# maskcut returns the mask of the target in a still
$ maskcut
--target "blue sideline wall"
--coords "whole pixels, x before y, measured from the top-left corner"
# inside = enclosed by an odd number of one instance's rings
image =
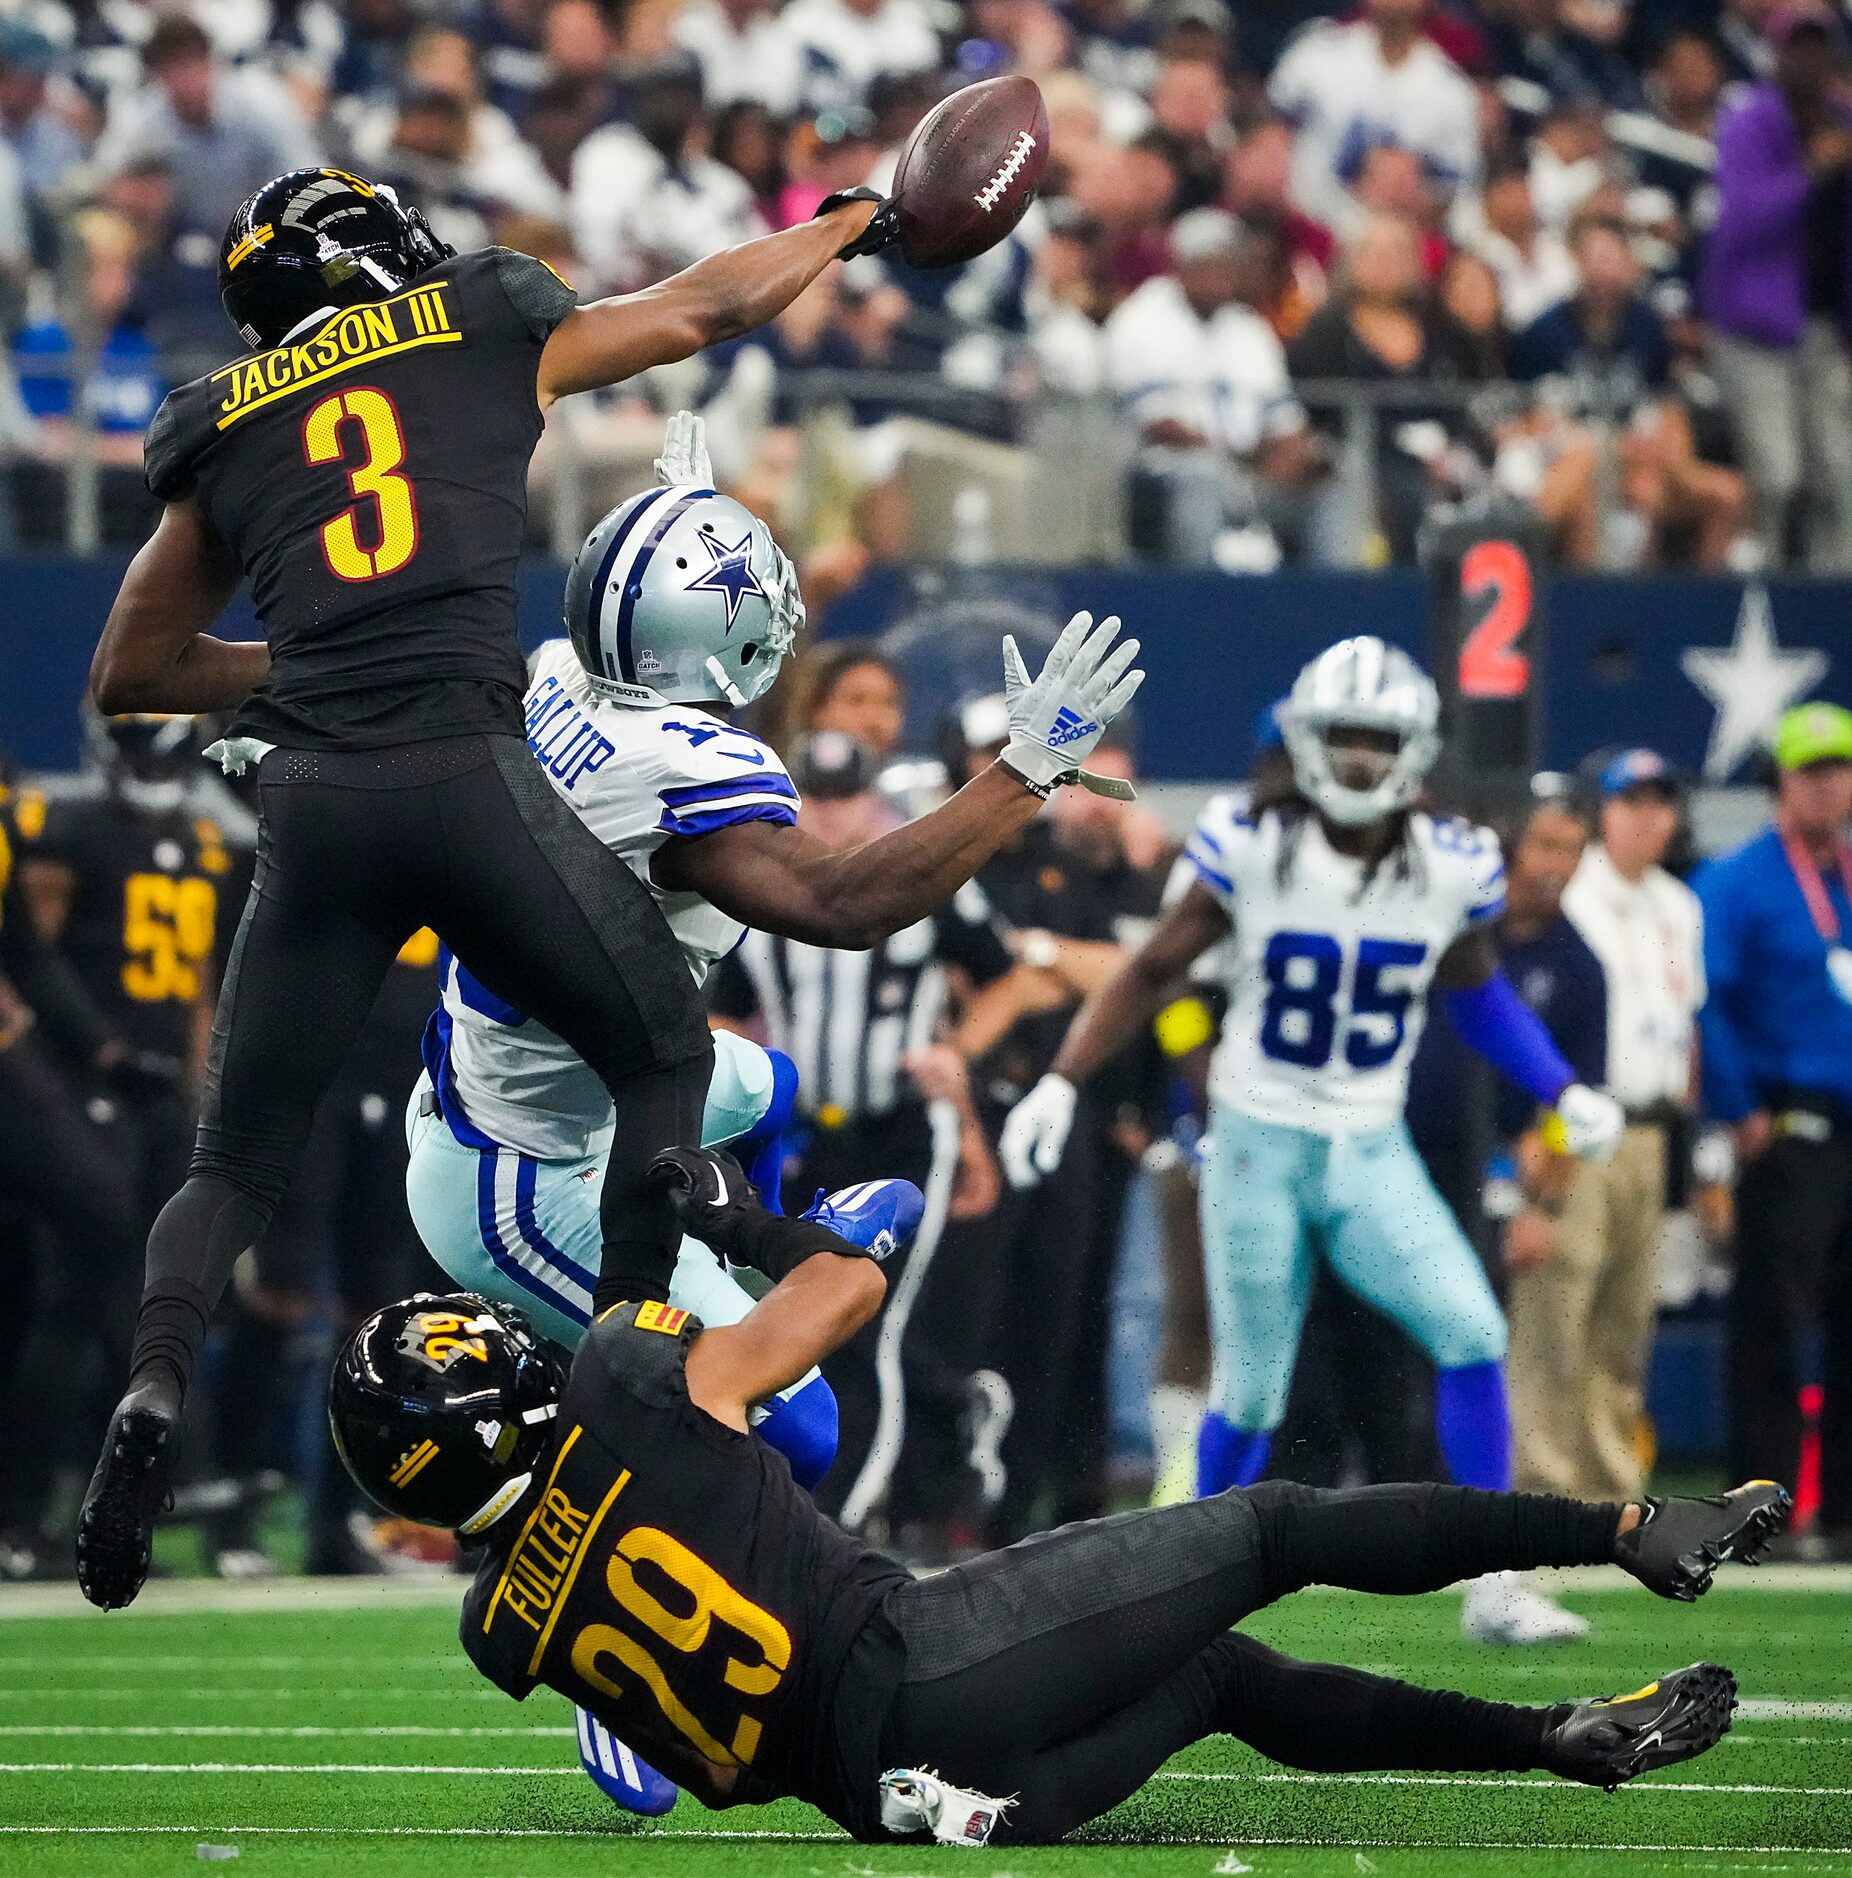
[[[1421,653],[1427,633],[1426,591],[1418,574],[1290,574],[1252,578],[1119,568],[985,577],[984,592],[1014,599],[1058,622],[1075,608],[1120,612],[1141,638],[1151,678],[1140,701],[1140,756],[1153,778],[1189,782],[1227,777],[1242,767],[1254,718],[1319,646],[1350,631],[1371,630]],[[1742,583],[1721,578],[1562,578],[1549,584],[1547,649],[1541,660],[1547,764],[1570,768],[1594,745],[1650,741],[1694,772],[1701,767],[1715,719],[1711,703],[1679,666],[1682,649],[1731,646],[1745,602]],[[121,573],[122,559],[0,559],[0,747],[27,767],[56,768],[75,762],[76,712],[89,654]],[[1775,642],[1782,655],[1812,649],[1828,662],[1812,693],[1852,704],[1852,582],[1774,582],[1769,591]],[[905,576],[883,573],[846,596],[823,623],[823,633],[875,632],[914,611],[917,601]],[[522,570],[523,634],[530,645],[558,631],[562,570],[538,559]],[[991,653],[943,674],[943,698],[923,697],[916,721],[926,723],[959,691],[989,680]],[[915,665],[928,689],[933,673]]]

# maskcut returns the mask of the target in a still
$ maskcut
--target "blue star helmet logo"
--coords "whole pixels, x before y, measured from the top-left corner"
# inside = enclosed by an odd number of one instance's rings
[[[727,545],[705,531],[698,537],[710,556],[711,565],[688,585],[688,591],[713,591],[724,595],[727,608],[727,632],[731,631],[744,598],[749,594],[764,599],[770,599],[751,566],[752,537],[749,531],[738,544]]]

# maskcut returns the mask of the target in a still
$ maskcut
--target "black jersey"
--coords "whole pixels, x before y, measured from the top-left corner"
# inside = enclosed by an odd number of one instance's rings
[[[73,874],[72,893],[58,947],[114,1031],[137,1049],[180,1059],[186,1057],[197,1007],[214,990],[214,956],[227,888],[235,886],[233,858],[219,824],[184,807],[154,811],[126,801],[100,779],[67,793],[48,795],[30,788],[19,791],[14,809],[24,855],[61,863]]]
[[[466,1595],[460,1632],[466,1651],[486,1676],[519,1699],[543,1682],[598,1716],[628,1745],[710,1804],[761,1802],[792,1793],[858,1827],[848,1793],[872,1803],[878,1770],[843,1766],[846,1743],[874,1738],[867,1717],[835,1699],[846,1659],[906,1571],[831,1524],[794,1483],[785,1459],[758,1438],[723,1426],[691,1403],[683,1374],[686,1350],[700,1326],[682,1310],[627,1302],[602,1315],[583,1340],[559,1411],[557,1444],[536,1475],[530,1510],[507,1515],[505,1534]]]
[[[235,716],[233,732],[302,748],[363,748],[489,729],[521,734],[525,675],[516,632],[516,568],[525,532],[527,465],[543,426],[535,388],[541,348],[576,300],[545,264],[503,249],[451,258],[390,298],[332,314],[269,351],[245,357],[172,393],[156,416],[145,443],[146,480],[168,502],[194,495],[247,576],[273,659],[267,683]]]

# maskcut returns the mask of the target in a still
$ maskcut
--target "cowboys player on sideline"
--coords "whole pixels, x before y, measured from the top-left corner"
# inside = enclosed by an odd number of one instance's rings
[[[314,1114],[400,946],[424,925],[436,926],[481,981],[569,1038],[622,1108],[603,1185],[601,1280],[614,1298],[670,1265],[680,1234],[641,1176],[657,1146],[696,1138],[712,1052],[695,987],[650,895],[558,801],[523,748],[514,576],[523,537],[527,465],[550,405],[750,330],[782,310],[837,257],[880,249],[896,236],[896,212],[867,189],[827,198],[811,222],[719,254],[642,293],[583,306],[549,268],[505,249],[456,255],[389,191],[343,170],[295,170],[258,190],[234,216],[220,253],[221,299],[250,353],[168,397],[145,440],[146,476],[164,511],[124,578],[92,665],[92,694],[103,711],[232,712],[223,761],[260,764],[261,857],[218,1007],[189,1178],[153,1226],[129,1378],[79,1518],[78,1580],[93,1603],[118,1608],[140,1590],[188,1381],[233,1262],[264,1231],[298,1160]],[[225,642],[207,630],[248,577],[265,640]]]
[[[1078,1012],[1051,1070],[1006,1119],[1000,1155],[1013,1183],[1025,1188],[1060,1165],[1080,1085],[1149,1024],[1194,961],[1220,945],[1229,1007],[1213,1065],[1200,1197],[1213,1352],[1211,1398],[1198,1441],[1198,1493],[1259,1480],[1284,1407],[1312,1279],[1315,1242],[1338,1278],[1400,1325],[1436,1363],[1438,1443],[1457,1484],[1503,1490],[1512,1480],[1503,1316],[1479,1261],[1415,1155],[1403,1119],[1408,1073],[1431,985],[1440,985],[1462,1037],[1556,1116],[1569,1151],[1598,1158],[1613,1151],[1624,1119],[1611,1099],[1582,1085],[1499,970],[1487,927],[1504,906],[1502,857],[1490,831],[1417,809],[1421,786],[1439,751],[1437,690],[1407,655],[1365,635],[1331,646],[1302,670],[1280,716],[1293,781],[1278,794],[1214,798],[1202,814],[1178,871],[1189,882],[1141,949]],[[1480,1641],[1527,1644],[1582,1634],[1586,1622],[1508,1577],[1470,1584],[1462,1613],[1466,1634]]]
[[[671,420],[657,487],[622,503],[589,534],[567,579],[567,637],[535,653],[526,708],[529,744],[555,792],[655,896],[698,984],[748,926],[819,943],[869,945],[932,914],[1039,809],[1041,796],[1078,767],[1138,688],[1135,640],[1113,646],[1117,621],[1072,620],[1031,685],[1012,639],[1004,644],[1012,733],[994,774],[923,819],[844,855],[796,828],[797,793],[775,752],[727,718],[772,685],[804,619],[795,570],[761,521],[714,489],[700,419],[684,411]],[[407,1200],[435,1260],[467,1290],[519,1307],[552,1342],[575,1349],[592,1317],[599,1241],[599,1177],[615,1119],[610,1094],[569,1043],[447,959],[409,1122]],[[796,1074],[788,1059],[720,1033],[701,1129],[707,1143],[745,1138],[766,1192],[778,1191],[778,1132],[791,1113]],[[834,1395],[814,1368],[757,1410],[759,1430],[808,1489],[828,1470],[837,1445]],[[896,1179],[864,1183],[816,1204],[807,1214],[861,1245],[904,1243],[922,1217],[919,1189]],[[684,1239],[669,1290],[670,1302],[714,1325],[738,1321],[753,1301],[704,1248]],[[675,1793],[582,1717],[581,1756],[604,1792],[633,1811],[663,1811]],[[993,799],[975,816],[971,794]]]
[[[1678,1670],[1630,1696],[1551,1707],[1510,1706],[1283,1656],[1229,1626],[1311,1582],[1406,1595],[1495,1569],[1616,1562],[1662,1597],[1695,1599],[1721,1561],[1752,1561],[1784,1519],[1788,1494],[1764,1482],[1712,1499],[1601,1505],[1424,1483],[1324,1492],[1279,1482],[1065,1528],[920,1580],[829,1522],[795,1486],[784,1461],[750,1431],[750,1408],[813,1366],[876,1312],[886,1285],[875,1260],[816,1223],[770,1216],[723,1154],[683,1148],[656,1163],[694,1237],[777,1282],[740,1324],[710,1328],[656,1297],[612,1306],[588,1330],[568,1378],[510,1307],[469,1296],[415,1298],[376,1315],[342,1352],[330,1384],[330,1414],[340,1452],[366,1492],[407,1517],[458,1525],[493,1507],[488,1554],[464,1602],[460,1640],[482,1673],[518,1700],[542,1683],[566,1694],[714,1808],[799,1796],[862,1840],[930,1834],[951,1843],[1051,1842],[1128,1797],[1173,1753],[1210,1733],[1232,1733],[1282,1763],[1318,1772],[1397,1768],[1541,1770],[1606,1788],[1706,1751],[1730,1725],[1735,1679],[1714,1663]]]

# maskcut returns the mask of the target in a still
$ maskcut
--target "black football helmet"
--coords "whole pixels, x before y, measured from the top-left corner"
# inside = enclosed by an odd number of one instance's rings
[[[456,252],[436,236],[419,210],[402,208],[393,189],[333,167],[295,170],[273,180],[248,198],[232,218],[222,244],[219,271],[220,296],[228,316],[248,345],[261,349],[275,346],[296,326],[319,310],[343,308],[385,298]]]
[[[169,810],[182,804],[187,784],[199,774],[203,751],[200,719],[186,714],[136,713],[105,715],[86,700],[82,713],[86,764],[103,775],[117,792],[136,806]]]
[[[392,1515],[469,1534],[486,1529],[520,1500],[552,1439],[552,1425],[565,1380],[562,1362],[514,1309],[473,1294],[421,1294],[376,1313],[354,1334],[334,1366],[329,1389],[329,1417],[335,1448],[355,1481],[371,1499]]]

